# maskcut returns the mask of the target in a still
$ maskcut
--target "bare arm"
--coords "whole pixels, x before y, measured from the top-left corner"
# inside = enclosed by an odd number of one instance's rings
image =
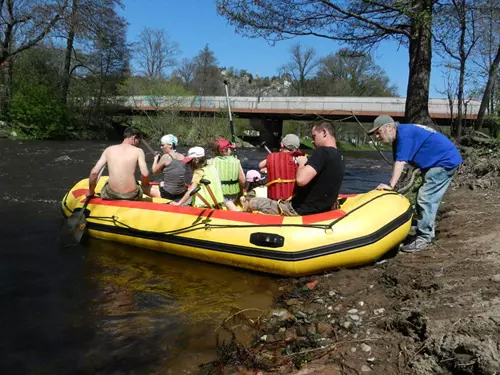
[[[142,149],[138,149],[138,163],[141,174],[141,182],[143,187],[148,188],[149,186],[149,172],[145,159],[145,155],[143,150]]]
[[[406,164],[406,162],[402,161],[396,161],[393,168],[393,172],[390,181],[389,185],[383,184],[379,184],[377,187],[378,190],[393,190],[399,180],[399,179]]]
[[[309,165],[305,165],[307,161],[307,156],[298,156],[296,159],[298,166],[296,177],[296,184],[301,187],[309,184],[312,179],[317,175],[317,171]]]
[[[105,149],[100,158],[93,168],[92,169],[89,176],[89,190],[87,194],[89,196],[91,196],[95,194],[95,189],[96,187],[99,174],[102,168],[106,165],[107,161],[106,153],[107,149]]]
[[[161,156],[156,156],[154,159],[152,167],[152,173],[155,174],[156,174],[162,171],[166,165],[165,162],[165,155]]]
[[[267,159],[264,160],[259,163],[259,169],[262,169],[267,167]]]
[[[238,177],[240,188],[243,189],[245,187],[246,183],[246,177],[242,168],[240,164],[239,172],[239,176]]]
[[[191,192],[198,187],[198,184],[194,182],[193,181],[189,188],[184,195],[178,202],[173,201],[169,204],[176,205],[183,205],[190,197]]]

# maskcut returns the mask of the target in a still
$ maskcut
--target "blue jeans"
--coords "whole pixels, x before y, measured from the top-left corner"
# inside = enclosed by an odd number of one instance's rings
[[[423,183],[418,192],[416,204],[417,212],[420,216],[420,218],[417,222],[417,236],[423,238],[426,242],[431,242],[435,236],[435,221],[440,202],[448,187],[457,168],[455,168],[448,170],[441,167],[433,167],[426,171],[423,177]]]

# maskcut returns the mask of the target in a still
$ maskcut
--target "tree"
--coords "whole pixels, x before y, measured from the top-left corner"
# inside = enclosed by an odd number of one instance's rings
[[[435,0],[416,0],[396,2],[389,0],[370,1],[356,0],[351,1],[277,0],[260,1],[250,0],[216,0],[218,12],[229,20],[241,34],[251,37],[263,37],[274,42],[296,36],[311,35],[352,44],[354,48],[363,49],[373,48],[383,41],[391,39],[409,47],[409,74],[405,115],[408,121],[426,124],[432,123],[428,110],[429,88],[432,52],[431,39],[431,29],[435,4]]]
[[[66,38],[65,61],[61,80],[60,99],[62,104],[66,105],[72,76],[75,70],[85,66],[80,55],[82,52],[75,49],[75,43],[85,46],[95,40],[107,24],[113,24],[118,16],[114,8],[122,6],[121,0],[72,0],[66,16],[60,27],[62,36]]]
[[[303,48],[300,43],[295,43],[290,49],[290,53],[291,61],[282,67],[282,71],[291,77],[291,83],[292,93],[293,93],[299,96],[305,96],[306,82],[307,79],[318,65],[318,60],[315,59],[316,52],[315,52],[314,48]]]
[[[174,75],[180,78],[182,82],[182,86],[186,89],[189,89],[195,76],[196,64],[194,61],[186,58],[184,58],[181,62],[179,67],[174,71]]]
[[[321,59],[319,65],[317,74],[314,80],[317,90],[316,95],[335,96],[397,96],[397,87],[389,85],[390,80],[382,69],[374,63],[370,55],[360,53],[347,49],[342,49],[334,54],[331,54]]]
[[[12,70],[11,66],[14,58],[21,53],[37,45],[48,36],[55,26],[60,20],[64,14],[68,0],[32,0],[28,1],[20,0],[0,0],[0,68],[2,77],[3,91],[3,98],[0,98],[1,109],[0,113],[6,112],[10,98]]]
[[[490,106],[490,113],[494,114],[494,93],[495,83],[498,82],[498,75],[500,60],[500,11],[499,7],[494,5],[493,2],[485,0],[486,1],[479,1],[478,7],[480,14],[478,25],[480,38],[479,43],[480,59],[475,59],[475,63],[480,67],[481,71],[487,78],[486,83],[478,113],[478,120],[475,125],[476,130],[481,129],[485,118],[486,111]]]
[[[435,19],[434,38],[439,48],[437,50],[454,61],[458,64],[457,68],[459,76],[457,91],[457,120],[456,125],[452,130],[452,135],[460,136],[462,132],[463,108],[465,79],[466,73],[466,64],[479,38],[476,29],[475,24],[477,15],[475,10],[467,0],[451,0],[451,4],[444,4]],[[457,39],[453,37],[458,33],[459,37]]]
[[[137,62],[141,68],[144,75],[150,78],[165,78],[167,74],[167,70],[175,65],[176,57],[179,52],[179,48],[176,42],[170,40],[169,36],[164,29],[156,29],[144,28],[139,35],[139,39],[134,48],[135,56]]]
[[[192,83],[193,91],[197,92],[199,96],[213,95],[223,94],[222,81],[220,70],[218,67],[218,61],[214,54],[207,44],[198,54],[194,59],[195,67],[194,77]]]

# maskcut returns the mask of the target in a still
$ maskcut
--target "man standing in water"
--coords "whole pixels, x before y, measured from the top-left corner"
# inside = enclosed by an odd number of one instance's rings
[[[406,163],[421,169],[423,176],[423,183],[418,191],[416,204],[418,213],[421,217],[417,222],[417,235],[413,241],[403,246],[401,250],[405,252],[416,252],[424,250],[433,239],[435,235],[435,219],[441,200],[447,189],[455,172],[462,161],[461,155],[455,146],[446,136],[427,126],[415,124],[400,124],[387,115],[380,115],[375,120],[372,128],[367,134],[375,134],[376,138],[386,144],[392,144],[395,163],[389,184],[379,184],[377,190],[393,190],[401,175]]]
[[[90,172],[88,196],[94,196],[100,170],[107,164],[109,175],[109,179],[103,187],[101,191],[101,198],[108,200],[140,200],[144,192],[148,195],[150,190],[149,179],[149,172],[146,164],[144,151],[138,147],[142,137],[142,132],[136,128],[132,127],[127,127],[124,132],[124,139],[122,143],[118,145],[111,146],[105,149],[97,163]],[[138,165],[141,172],[142,180],[142,186],[138,184],[135,177],[136,166]]]

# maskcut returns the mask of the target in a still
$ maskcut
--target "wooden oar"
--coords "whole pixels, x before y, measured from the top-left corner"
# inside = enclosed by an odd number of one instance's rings
[[[86,207],[94,196],[90,196],[86,198],[86,199],[81,209],[77,211],[75,210],[69,218],[66,221],[61,231],[62,234],[70,235],[70,238],[73,238],[76,244],[80,243],[87,226],[87,222]],[[100,171],[97,179],[96,186],[99,181],[102,174],[106,166],[103,166]]]

